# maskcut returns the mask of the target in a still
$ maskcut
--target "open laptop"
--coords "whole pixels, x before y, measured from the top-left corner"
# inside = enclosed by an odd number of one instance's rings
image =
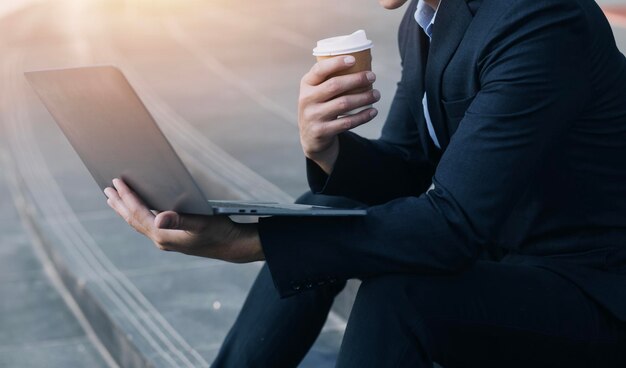
[[[111,66],[93,67],[27,72],[26,77],[49,111],[102,190],[111,185],[113,178],[122,178],[143,200],[151,209],[159,211],[172,210],[182,213],[206,215],[242,215],[319,216],[361,216],[367,213],[363,209],[339,209],[327,207],[266,202],[231,201],[206,198],[136,93],[120,70]]]

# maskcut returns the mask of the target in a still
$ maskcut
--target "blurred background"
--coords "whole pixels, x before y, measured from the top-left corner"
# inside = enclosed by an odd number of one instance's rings
[[[303,158],[297,131],[297,100],[300,78],[315,63],[311,51],[318,39],[365,29],[374,43],[373,68],[378,77],[374,87],[382,92],[378,118],[355,131],[375,139],[387,113],[400,72],[396,32],[405,8],[387,12],[374,0],[265,0],[0,0],[0,367],[200,367],[209,365],[236,316],[260,265],[240,266],[161,252],[131,230],[109,210],[99,189],[23,77],[24,71],[93,65],[115,65],[121,68],[208,196],[220,198],[292,201],[307,189]],[[321,335],[302,367],[332,367],[349,312],[351,287],[338,301]],[[626,0],[600,1],[609,17],[621,49],[626,50]]]

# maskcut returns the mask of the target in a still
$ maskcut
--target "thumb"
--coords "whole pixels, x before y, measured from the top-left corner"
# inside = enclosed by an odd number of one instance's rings
[[[207,225],[207,221],[204,216],[182,215],[172,211],[166,211],[158,214],[155,218],[155,224],[157,228],[161,229],[180,230],[191,231],[191,232],[204,230]]]

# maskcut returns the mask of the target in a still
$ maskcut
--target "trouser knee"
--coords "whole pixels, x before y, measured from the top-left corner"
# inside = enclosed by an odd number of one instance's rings
[[[355,304],[362,304],[368,309],[374,308],[379,309],[393,309],[401,303],[406,302],[405,279],[401,276],[391,275],[389,276],[382,276],[365,279],[362,282],[358,292]]]

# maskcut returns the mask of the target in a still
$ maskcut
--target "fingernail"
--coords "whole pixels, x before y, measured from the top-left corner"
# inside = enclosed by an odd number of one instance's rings
[[[381,95],[379,91],[377,90],[373,90],[372,94],[374,98],[378,101],[380,99]]]
[[[356,59],[352,56],[346,56],[344,59],[344,63],[347,65],[351,65],[355,63]]]
[[[372,109],[374,110],[371,110],[369,114],[371,118],[373,118],[377,116],[378,112],[376,109]]]
[[[367,79],[371,82],[374,82],[376,79],[376,75],[372,72],[370,71],[366,73],[366,75]]]

